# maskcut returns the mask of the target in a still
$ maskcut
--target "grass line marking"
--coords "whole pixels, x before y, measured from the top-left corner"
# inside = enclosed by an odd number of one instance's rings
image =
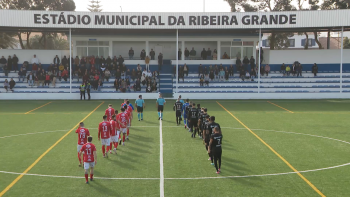
[[[324,197],[326,196],[319,190],[318,190],[316,186],[315,186],[307,179],[296,169],[285,159],[269,145],[261,138],[241,121],[229,111],[223,106],[218,102],[216,101],[218,105],[219,105],[228,113],[237,121],[251,133],[257,138],[266,146],[276,155],[290,168],[301,178],[316,192],[321,196]]]
[[[58,144],[76,128],[79,126],[79,123],[84,121],[98,109],[104,102],[103,102],[100,104],[84,118],[80,121],[70,130],[57,141],[41,155],[25,170],[13,181],[0,193],[0,197],[1,197],[18,182],[23,176],[27,173],[50,151]],[[49,104],[48,102],[47,104]],[[41,107],[43,107],[42,105]]]
[[[49,102],[45,104],[36,108],[25,113],[23,114],[28,114],[32,112],[45,106],[53,102]]]
[[[276,104],[269,101],[266,101],[269,103],[278,107],[291,113],[295,113],[291,111]]]
[[[162,128],[162,121],[160,118],[159,127],[160,143],[160,197],[164,197],[164,168],[163,164],[164,166],[163,159],[163,145]]]

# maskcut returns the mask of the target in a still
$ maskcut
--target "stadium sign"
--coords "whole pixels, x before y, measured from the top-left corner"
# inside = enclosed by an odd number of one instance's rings
[[[344,19],[348,18],[350,11],[346,10],[310,11],[270,12],[260,12],[248,13],[244,12],[234,13],[104,13],[82,12],[67,12],[45,11],[0,10],[0,26],[15,27],[33,27],[56,28],[83,28],[116,29],[226,29],[269,28],[292,28],[317,27],[350,26],[349,21]]]

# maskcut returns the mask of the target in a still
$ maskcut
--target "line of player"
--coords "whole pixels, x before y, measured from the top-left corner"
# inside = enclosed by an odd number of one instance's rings
[[[216,173],[219,174],[221,170],[222,141],[223,137],[220,126],[219,124],[215,122],[215,116],[211,116],[207,113],[208,109],[203,107],[201,109],[200,104],[197,104],[197,109],[195,103],[193,103],[187,99],[186,103],[182,100],[181,94],[175,103],[173,108],[176,113],[176,121],[177,125],[180,125],[183,117],[184,124],[185,129],[189,129],[188,131],[192,133],[190,137],[195,138],[197,133],[200,138],[203,139],[203,143],[209,156],[209,161],[211,161],[211,165],[214,165],[216,169]]]
[[[113,108],[112,104],[109,104],[103,116],[103,121],[99,123],[98,132],[98,140],[101,141],[103,157],[108,158],[108,151],[111,155],[113,152],[117,154],[118,145],[125,144],[125,140],[129,140],[129,133],[133,117],[133,113],[134,107],[126,98],[120,107],[121,113],[117,113],[119,112]],[[90,170],[90,181],[94,180],[93,179],[93,174],[94,168],[97,162],[96,146],[92,142],[92,138],[88,129],[84,127],[84,123],[82,121],[76,131],[78,135],[78,143],[77,147],[79,163],[80,168],[82,165],[82,154],[83,156],[86,183],[89,183],[88,178],[89,168]],[[141,116],[143,119],[143,113],[139,112],[141,111],[139,107],[141,102],[145,107],[141,94],[136,102],[135,102],[139,109],[138,113],[139,121]],[[122,133],[123,137],[120,137]]]

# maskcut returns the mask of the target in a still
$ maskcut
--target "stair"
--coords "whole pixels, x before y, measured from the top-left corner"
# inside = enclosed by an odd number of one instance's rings
[[[165,74],[172,74],[173,68],[172,63],[171,65],[171,60],[163,60],[163,64],[162,69],[160,72],[160,73]]]
[[[163,96],[163,97],[168,98],[172,98],[173,96],[173,78],[171,74],[164,74],[162,73],[158,76],[159,80],[159,92],[161,92]]]

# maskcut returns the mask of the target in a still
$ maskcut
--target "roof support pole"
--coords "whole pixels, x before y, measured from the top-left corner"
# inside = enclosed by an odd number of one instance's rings
[[[261,41],[262,43],[261,38],[261,28],[259,28],[259,40],[258,44],[259,52],[258,71],[258,93],[260,93],[260,70],[261,64],[260,66],[261,58]]]
[[[341,45],[340,54],[341,52],[340,59],[340,93],[342,93],[342,82],[343,66],[343,31],[344,27],[342,27],[341,32]]]
[[[179,73],[178,73],[179,71],[178,66],[179,68],[178,63],[178,48],[179,50],[178,42],[179,44],[178,35],[178,29],[176,29],[176,93],[178,93],[178,89]]]
[[[72,53],[72,47],[71,49],[72,45],[72,43],[71,36],[72,38],[71,33],[71,28],[69,28],[69,57],[70,73],[70,93],[72,93],[72,63],[71,58],[73,58]]]

